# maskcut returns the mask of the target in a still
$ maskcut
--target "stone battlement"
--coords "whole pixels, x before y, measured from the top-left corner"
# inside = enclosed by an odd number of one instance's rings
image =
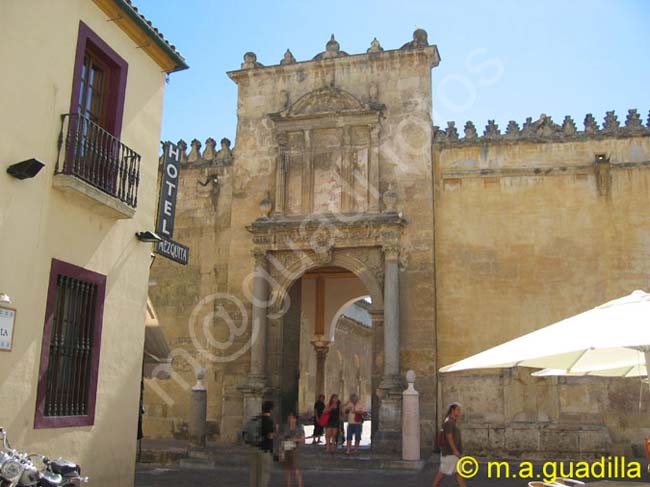
[[[202,144],[198,139],[193,139],[190,144],[190,149],[188,154],[188,146],[185,140],[181,139],[176,143],[180,152],[180,162],[182,168],[193,167],[203,167],[217,165],[222,165],[227,166],[232,164],[234,158],[231,148],[231,141],[227,138],[221,138],[220,143],[221,149],[216,150],[216,140],[210,137],[205,142],[205,149],[201,152]]]
[[[609,137],[650,136],[650,113],[645,126],[637,109],[630,109],[622,127],[614,111],[607,111],[603,123],[600,127],[592,114],[587,114],[584,120],[584,130],[579,131],[573,119],[567,115],[561,125],[554,122],[550,116],[542,114],[538,120],[533,122],[531,117],[527,118],[522,127],[515,121],[510,121],[503,134],[494,120],[489,120],[484,130],[483,135],[479,135],[473,122],[469,121],[464,125],[464,137],[460,137],[455,122],[449,120],[446,131],[437,126],[433,126],[433,146],[458,145],[466,145],[511,142],[551,142],[576,141]]]

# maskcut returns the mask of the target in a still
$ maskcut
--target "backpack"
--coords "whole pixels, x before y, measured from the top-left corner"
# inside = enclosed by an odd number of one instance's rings
[[[439,448],[443,447],[446,441],[444,430],[444,424],[447,420],[446,418],[444,422],[443,420],[443,425],[440,429],[438,433],[437,443]]]
[[[262,417],[258,415],[251,418],[247,421],[242,432],[242,437],[244,441],[247,445],[255,446],[259,446],[261,442],[262,438],[261,432],[262,426]]]
[[[438,447],[442,448],[444,444],[444,433],[443,429],[440,429],[438,433],[438,440],[437,438]]]

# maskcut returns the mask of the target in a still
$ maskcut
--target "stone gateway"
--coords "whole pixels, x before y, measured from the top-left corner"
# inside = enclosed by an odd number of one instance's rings
[[[147,382],[145,433],[153,437],[186,436],[193,369],[205,366],[210,439],[224,443],[235,442],[247,418],[259,412],[263,399],[274,399],[279,421],[294,410],[308,418],[317,395],[338,393],[344,401],[354,392],[366,397],[372,420],[372,445],[377,451],[400,452],[405,371],[416,372],[422,449],[430,453],[447,404],[457,400],[465,404],[465,449],[475,455],[591,456],[606,453],[641,454],[641,429],[650,432],[648,391],[636,379],[536,378],[523,368],[438,375],[439,367],[648,285],[650,269],[650,217],[647,211],[650,180],[650,129],[634,109],[622,123],[609,111],[602,126],[589,114],[581,131],[569,116],[560,124],[546,116],[508,124],[504,134],[492,120],[482,134],[468,121],[462,137],[452,121],[442,130],[432,122],[432,72],[441,56],[420,28],[402,48],[387,50],[375,38],[365,54],[347,54],[332,35],[324,51],[301,63],[288,50],[276,65],[262,66],[253,52],[246,53],[241,69],[227,73],[238,86],[237,137],[234,149],[225,138],[218,153],[211,138],[202,153],[200,141],[178,142],[181,153],[175,235],[193,250],[188,267],[157,259],[153,266],[151,295],[173,349],[175,374],[170,382]]]

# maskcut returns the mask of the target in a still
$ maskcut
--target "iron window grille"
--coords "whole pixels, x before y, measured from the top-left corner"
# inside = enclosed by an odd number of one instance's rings
[[[53,259],[47,303],[36,414],[36,427],[50,427],[94,424],[94,417],[106,276]]]

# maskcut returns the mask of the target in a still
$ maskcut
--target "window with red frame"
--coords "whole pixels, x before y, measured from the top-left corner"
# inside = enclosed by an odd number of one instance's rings
[[[35,427],[55,427],[89,425],[94,423],[94,419],[106,278],[106,276],[54,259],[51,268],[46,310],[38,388]]]

